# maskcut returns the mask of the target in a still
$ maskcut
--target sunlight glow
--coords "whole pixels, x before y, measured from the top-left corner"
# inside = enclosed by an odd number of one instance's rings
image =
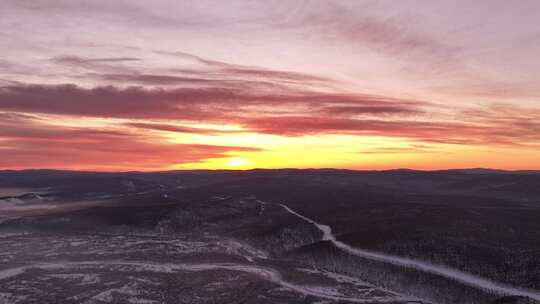
[[[231,167],[242,167],[246,166],[249,162],[249,161],[243,158],[234,157],[232,158],[226,159],[226,166]]]

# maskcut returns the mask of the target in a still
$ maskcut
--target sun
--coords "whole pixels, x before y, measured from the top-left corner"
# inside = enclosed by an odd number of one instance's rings
[[[246,165],[250,162],[244,158],[234,157],[226,160],[226,166],[231,167],[241,167]]]

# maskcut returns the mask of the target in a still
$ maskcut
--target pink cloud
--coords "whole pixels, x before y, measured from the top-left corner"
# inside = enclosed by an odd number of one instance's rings
[[[169,168],[172,164],[183,164],[203,161],[210,158],[221,158],[230,153],[261,150],[249,147],[207,145],[199,144],[176,144],[168,143],[146,133],[124,128],[113,129],[99,128],[82,128],[53,126],[31,116],[9,113],[2,113],[0,117],[0,168],[69,168],[118,169],[156,170]]]

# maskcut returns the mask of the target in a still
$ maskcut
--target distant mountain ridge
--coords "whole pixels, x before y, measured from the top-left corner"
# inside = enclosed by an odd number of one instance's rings
[[[286,168],[282,169],[221,170],[183,170],[152,172],[106,172],[51,170],[42,169],[36,170],[8,170],[0,171],[0,188],[50,188],[52,192],[94,191],[109,189],[116,191],[134,189],[144,191],[164,186],[181,187],[190,187],[206,185],[216,182],[221,183],[237,183],[257,185],[262,182],[276,182],[305,183],[321,187],[332,185],[338,185],[343,188],[362,189],[369,191],[393,193],[428,194],[474,195],[515,200],[523,202],[532,202],[540,200],[540,171],[533,170],[523,171],[511,171],[483,168],[437,170],[430,171],[407,169],[377,170],[355,170],[326,168],[320,169],[302,169]]]

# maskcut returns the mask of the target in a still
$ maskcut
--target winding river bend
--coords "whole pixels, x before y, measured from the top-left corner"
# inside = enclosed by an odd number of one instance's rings
[[[540,301],[540,292],[532,290],[525,290],[498,283],[491,280],[461,271],[423,261],[400,257],[371,251],[355,248],[337,239],[330,226],[322,224],[295,211],[286,205],[278,204],[289,213],[313,225],[323,233],[323,240],[331,242],[336,247],[352,255],[404,267],[412,268],[416,270],[437,275],[460,282],[466,285],[483,290],[489,291],[499,295],[522,296],[528,297]],[[266,202],[258,201],[261,203],[266,204]]]

